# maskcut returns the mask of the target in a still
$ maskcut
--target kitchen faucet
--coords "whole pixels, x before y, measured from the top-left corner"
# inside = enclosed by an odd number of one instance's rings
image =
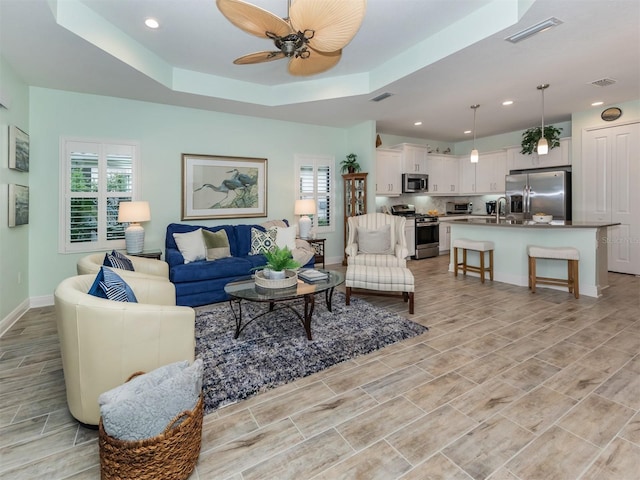
[[[505,215],[506,217],[507,205],[507,201],[506,197],[502,196],[497,199],[496,204],[496,223],[499,223],[500,217],[500,206],[501,200],[504,200],[505,208]]]

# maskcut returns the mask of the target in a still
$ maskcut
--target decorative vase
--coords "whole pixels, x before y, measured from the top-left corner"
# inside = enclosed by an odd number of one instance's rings
[[[279,271],[275,271],[270,269],[265,269],[265,271],[267,278],[275,280],[278,279],[284,279],[285,277],[285,271],[283,270]]]

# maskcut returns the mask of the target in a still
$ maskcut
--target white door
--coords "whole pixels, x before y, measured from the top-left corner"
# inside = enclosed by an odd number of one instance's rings
[[[588,220],[601,221],[610,221],[621,225],[608,228],[606,241],[608,246],[608,270],[616,272],[640,275],[640,188],[640,164],[637,159],[640,154],[640,122],[607,128],[590,130],[584,134],[583,155],[584,166],[589,172],[586,177],[590,179],[585,185],[584,193]]]

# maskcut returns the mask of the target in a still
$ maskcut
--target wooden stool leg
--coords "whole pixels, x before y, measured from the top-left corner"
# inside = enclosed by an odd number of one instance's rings
[[[454,276],[457,277],[458,275],[458,248],[456,247],[454,247]]]
[[[529,257],[529,286],[532,291],[532,293],[535,293],[536,289],[536,258],[534,257]]]
[[[569,293],[573,293],[573,267],[572,260],[567,260],[567,282]]]
[[[493,254],[493,250],[490,250],[489,253],[489,264],[490,280],[493,281],[494,279],[494,273],[493,260],[494,262]]]
[[[467,271],[467,249],[465,248],[463,248],[463,275],[465,275],[466,277]]]
[[[484,283],[485,277],[485,253],[482,251],[479,252],[480,260],[480,271],[481,283]]]
[[[351,287],[346,287],[346,296],[345,303],[348,307],[350,305]]]
[[[579,261],[577,260],[573,260],[570,262],[574,265],[572,266],[573,274],[573,290],[574,296],[577,300],[579,297]]]

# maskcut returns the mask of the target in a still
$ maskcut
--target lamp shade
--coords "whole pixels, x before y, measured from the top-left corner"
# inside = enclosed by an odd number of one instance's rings
[[[473,163],[478,163],[479,159],[479,154],[478,150],[474,148],[471,152],[470,158],[470,162]]]
[[[548,141],[543,137],[542,136],[537,145],[537,153],[540,155],[544,155],[548,154]]]
[[[315,200],[311,199],[303,199],[295,201],[294,213],[297,215],[307,215],[316,213],[316,205]]]
[[[122,202],[119,204],[118,219],[118,223],[136,223],[150,220],[150,212],[149,203],[146,201],[132,201],[128,202]]]

